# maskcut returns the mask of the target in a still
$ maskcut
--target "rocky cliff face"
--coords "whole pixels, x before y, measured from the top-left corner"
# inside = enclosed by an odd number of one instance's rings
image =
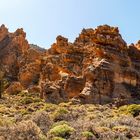
[[[42,99],[43,98],[49,102],[57,103],[70,100],[77,101],[84,103],[99,103],[101,104],[118,101],[132,101],[132,99],[140,99],[140,41],[136,44],[131,44],[129,47],[122,38],[119,32],[118,28],[108,26],[108,25],[99,26],[95,29],[83,29],[82,31],[73,43],[68,42],[67,38],[60,36],[56,37],[56,43],[53,44],[50,49],[43,51],[31,45],[29,45],[25,38],[26,36],[22,29],[18,29],[15,33],[9,33],[7,28],[3,25],[0,28],[0,67],[2,72],[4,72],[5,78],[10,78],[10,84],[8,88],[14,87],[12,82],[19,82],[23,88],[33,92],[39,92]]]
[[[26,54],[29,47],[27,40],[25,40],[26,33],[21,29],[16,30],[14,33],[9,33],[7,28],[3,25],[0,28],[0,68],[5,74],[8,77],[12,80],[16,80],[17,78],[17,74],[19,71],[19,60],[18,60],[22,55]]]

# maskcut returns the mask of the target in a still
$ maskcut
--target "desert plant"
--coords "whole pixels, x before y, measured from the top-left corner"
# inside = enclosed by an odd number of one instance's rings
[[[28,104],[37,102],[41,102],[41,99],[39,98],[27,97],[23,97],[23,98],[20,102],[23,104]]]
[[[44,111],[49,112],[55,111],[57,107],[57,105],[49,103],[46,103],[43,108]]]
[[[82,131],[82,136],[88,138],[90,138],[94,136],[94,134],[92,132],[88,131],[84,131],[83,133]]]
[[[53,128],[57,126],[65,124],[68,125],[70,124],[66,121],[60,121],[58,122],[52,123],[54,124],[50,127]]]
[[[44,111],[40,112],[38,112],[33,115],[32,117],[32,121],[36,123],[36,124],[41,130],[45,135],[46,133],[50,128],[51,124],[52,126],[52,122],[51,118],[50,118],[48,113]]]
[[[40,127],[35,126],[37,125],[31,121],[23,121],[15,125],[8,127],[6,127],[0,128],[0,136],[3,136],[5,140],[6,139],[11,140],[16,140],[14,139],[18,140],[20,139],[21,140],[39,140],[40,135],[41,137],[41,132],[39,128]]]
[[[130,114],[134,116],[135,117],[139,115],[140,111],[140,105],[134,104],[130,105],[121,106],[119,109],[119,112],[126,114]]]
[[[62,125],[58,125],[54,127],[51,129],[50,128],[49,135],[56,137],[55,136],[64,138],[68,138],[74,130],[75,129],[67,124],[60,124]]]
[[[67,115],[69,114],[69,112],[66,108],[62,107],[59,107],[53,114],[53,120],[56,121],[60,121],[65,119],[66,117],[67,119]]]
[[[34,102],[34,99],[31,97],[24,97],[20,102],[23,104],[29,104]]]

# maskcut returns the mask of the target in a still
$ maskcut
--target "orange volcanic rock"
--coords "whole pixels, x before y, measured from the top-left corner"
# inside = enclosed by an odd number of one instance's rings
[[[139,78],[140,80],[139,70],[133,66],[135,62],[132,61],[133,57],[128,54],[132,53],[140,61],[139,55],[140,51],[136,50],[137,46],[133,48],[132,47],[128,48],[127,45],[119,33],[118,28],[105,25],[103,26],[98,26],[97,29],[83,29],[81,34],[76,39],[74,43],[69,43],[67,39],[61,36],[57,36],[56,42],[48,51],[46,64],[53,65],[55,64],[55,69],[57,66],[57,70],[53,75],[57,75],[57,77],[61,76],[61,80],[63,81],[64,85],[64,91],[68,98],[79,98],[82,102],[87,103],[107,103],[112,101],[116,99],[120,99],[129,100],[133,97],[136,96],[140,98],[139,89],[138,91],[139,85]],[[135,93],[131,91],[135,89]],[[59,78],[53,81],[60,80]],[[65,79],[62,79],[64,75]],[[80,76],[81,80],[78,80]],[[49,76],[52,74],[50,72]]]
[[[19,59],[19,65],[20,69],[19,67],[18,79],[21,83],[23,86],[27,88],[28,87],[32,84],[35,85],[33,84],[38,84],[39,79],[40,75],[41,67],[41,59],[42,53],[33,48],[29,48],[25,55],[21,55],[23,56]]]
[[[25,38],[26,36],[22,29],[18,29],[15,33],[8,33],[8,30],[3,24],[0,29],[0,70],[5,71],[5,76],[10,77],[10,81],[16,81],[20,82],[23,87],[31,92],[40,92],[40,96],[49,102],[58,103],[63,101],[67,101],[73,98],[84,103],[98,103],[102,104],[112,102],[120,101],[123,103],[129,102],[140,99],[140,40],[136,45],[132,44],[128,46],[119,33],[119,29],[115,27],[111,27],[107,25],[99,26],[95,29],[83,29],[82,31],[73,43],[68,42],[67,38],[60,36],[56,37],[56,43],[53,44],[50,49],[46,50],[45,51],[37,47],[33,47],[33,45],[29,45]]]
[[[56,43],[53,44],[51,49],[55,52],[53,53],[63,53],[67,52],[68,43],[68,39],[61,36],[58,36],[56,39]]]
[[[41,56],[44,54],[36,48],[32,47],[31,48],[26,39],[26,33],[22,30],[24,29],[18,29],[13,33],[9,33],[7,28],[3,25],[2,25],[0,29],[0,63],[1,61],[0,66],[1,70],[4,71],[5,74],[8,79],[21,82],[22,86],[23,86],[26,88],[30,86],[32,84],[38,84],[41,69],[40,64],[41,66]]]
[[[6,25],[1,25],[0,30],[0,41],[1,41],[5,38],[8,33],[8,29],[4,26]]]
[[[26,39],[25,38],[26,35],[23,29],[19,29],[15,32],[13,33],[9,33],[7,28],[3,25],[0,28],[0,63],[1,67],[7,76],[11,77],[13,79],[17,79],[17,74],[19,70],[18,62],[18,58],[22,55],[26,53],[29,47],[29,45]]]

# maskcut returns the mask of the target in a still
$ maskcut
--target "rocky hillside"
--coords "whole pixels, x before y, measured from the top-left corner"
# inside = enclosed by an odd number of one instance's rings
[[[118,28],[109,26],[107,25],[99,26],[95,29],[83,29],[82,31],[72,44],[67,38],[60,36],[56,37],[56,42],[47,50],[41,48],[36,45],[29,44],[26,38],[26,34],[22,29],[18,29],[13,33],[9,33],[8,29],[3,24],[0,28],[0,140],[118,140],[140,140],[140,65],[140,41],[136,44],[127,45],[120,35]]]
[[[18,29],[13,33],[9,33],[7,28],[3,25],[0,28],[0,68],[1,86],[4,88],[1,88],[1,93],[3,92],[11,94],[22,91],[23,90],[27,90],[27,94],[31,92],[36,92],[40,94],[40,97],[44,99],[48,102],[54,103],[58,103],[66,101],[77,101],[83,103],[95,103],[104,104],[112,102],[119,102],[120,104],[124,104],[130,102],[139,102],[140,96],[140,40],[136,45],[132,44],[128,46],[119,33],[119,29],[115,27],[111,27],[107,25],[99,26],[95,29],[83,29],[82,31],[73,43],[68,42],[67,38],[60,36],[56,37],[56,43],[52,44],[51,48],[47,50],[42,49],[34,45],[30,45],[26,39],[26,34],[22,29]],[[6,80],[6,86],[3,86],[3,84]]]

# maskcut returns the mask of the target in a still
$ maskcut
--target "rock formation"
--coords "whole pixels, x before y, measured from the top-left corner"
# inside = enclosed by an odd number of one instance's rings
[[[136,44],[132,44],[128,46],[119,33],[119,29],[115,27],[111,27],[107,25],[99,26],[95,29],[83,29],[82,31],[73,43],[68,42],[67,38],[60,36],[56,37],[56,43],[52,44],[51,48],[47,50],[42,49],[37,47],[33,45],[29,45],[26,39],[26,35],[22,29],[18,29],[15,33],[9,33],[7,28],[3,25],[0,28],[0,70],[5,74],[5,78],[9,80],[9,86],[14,87],[16,81],[17,83],[25,89],[29,90],[38,89],[34,91],[40,92],[40,97],[45,99],[48,102],[58,103],[64,101],[75,99],[83,103],[99,103],[101,104],[118,101],[128,102],[133,100],[140,99],[140,41]]]

